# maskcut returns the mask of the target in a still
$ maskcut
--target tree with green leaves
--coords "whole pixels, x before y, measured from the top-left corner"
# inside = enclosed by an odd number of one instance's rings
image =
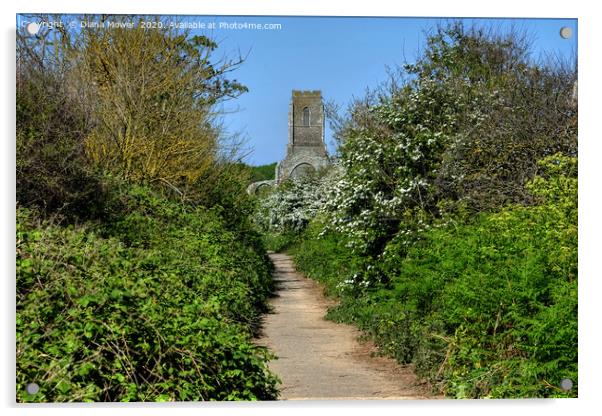
[[[363,98],[352,103],[347,118],[338,122],[337,137],[340,142],[339,153],[344,173],[325,206],[331,214],[330,227],[351,237],[359,252],[377,257],[391,238],[406,236],[409,244],[418,231],[446,212],[466,209],[472,213],[497,209],[509,203],[529,204],[533,199],[524,186],[538,171],[537,160],[553,154],[577,155],[577,110],[571,99],[577,68],[556,63],[536,62],[530,57],[527,37],[515,31],[504,33],[490,32],[477,27],[466,28],[458,22],[438,29],[428,38],[426,49],[414,63],[406,65],[386,83]]]

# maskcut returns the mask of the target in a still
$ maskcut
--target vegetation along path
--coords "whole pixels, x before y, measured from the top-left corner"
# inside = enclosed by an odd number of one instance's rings
[[[276,295],[272,301],[273,311],[265,317],[263,337],[258,341],[272,350],[279,357],[270,363],[270,369],[282,379],[280,399],[413,399],[428,398],[425,389],[417,385],[415,377],[409,368],[401,367],[392,359],[373,356],[374,348],[369,343],[358,343],[359,331],[352,326],[326,321],[324,317],[329,305],[317,284],[296,271],[291,257],[285,254],[269,254],[275,266]]]

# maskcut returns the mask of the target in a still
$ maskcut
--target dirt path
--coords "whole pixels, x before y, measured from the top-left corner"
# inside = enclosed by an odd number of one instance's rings
[[[264,322],[263,337],[257,342],[271,349],[279,358],[270,362],[270,369],[282,378],[281,399],[412,399],[429,398],[424,389],[416,385],[415,378],[409,369],[400,366],[392,359],[371,356],[375,349],[372,345],[358,342],[359,332],[354,327],[323,320],[328,304],[317,284],[311,280],[296,272],[291,258],[284,254],[270,254],[275,266],[276,296],[272,299],[273,313],[266,315]]]

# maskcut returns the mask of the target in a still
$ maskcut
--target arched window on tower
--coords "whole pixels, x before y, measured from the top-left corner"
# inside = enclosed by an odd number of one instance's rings
[[[309,126],[310,122],[310,111],[308,107],[304,107],[303,110],[303,121],[302,119],[303,126]]]

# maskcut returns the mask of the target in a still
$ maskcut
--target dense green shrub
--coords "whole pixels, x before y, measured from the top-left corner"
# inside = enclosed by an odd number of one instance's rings
[[[351,276],[355,271],[351,265],[361,263],[361,258],[340,244],[341,236],[327,235],[321,238],[310,226],[295,253],[298,266],[309,275],[325,282],[331,291],[341,296],[341,304],[329,313],[331,318],[355,323],[375,340],[384,351],[404,363],[414,362],[417,372],[452,397],[576,397],[577,391],[577,183],[576,159],[556,155],[539,162],[541,174],[527,186],[541,205],[527,207],[513,206],[496,213],[482,214],[470,221],[448,221],[421,233],[420,240],[408,249],[395,246],[394,240],[387,248],[381,262],[371,265],[387,276],[387,283],[363,288]],[[572,391],[564,392],[558,386],[564,377],[576,383]]]
[[[250,323],[256,321],[257,314],[265,310],[265,300],[272,290],[272,282],[270,277],[271,265],[268,260],[259,234],[249,229],[238,227],[233,230],[227,228],[229,212],[217,205],[208,210],[202,207],[194,208],[180,204],[166,201],[147,187],[122,184],[120,189],[114,192],[116,196],[114,200],[107,204],[110,213],[99,229],[105,237],[117,237],[129,247],[139,247],[151,249],[159,249],[166,258],[161,262],[166,266],[173,263],[174,270],[184,270],[192,276],[205,274],[207,267],[218,281],[222,272],[229,272],[221,277],[227,281],[222,284],[241,284],[245,292],[239,293],[232,292],[227,294],[231,299],[223,303],[225,308],[229,308],[229,302],[240,302],[239,297],[244,295],[248,310],[237,311],[238,319],[244,319]]]
[[[188,208],[160,197],[145,187],[133,187],[126,192],[123,188],[112,203],[122,208],[122,212],[112,211],[107,222],[65,227],[37,221],[34,213],[25,209],[17,210],[17,401],[114,401],[271,399],[276,397],[276,379],[267,371],[266,362],[270,355],[265,349],[254,345],[251,340],[270,288],[269,267],[258,236],[254,246],[223,226],[219,212]],[[25,393],[25,384],[35,382],[42,388],[34,397]]]
[[[297,267],[310,277],[319,281],[325,285],[326,293],[335,296],[341,294],[344,289],[352,289],[357,286],[355,280],[362,258],[354,253],[347,245],[347,239],[342,235],[332,232],[323,233],[324,225],[324,216],[315,218],[290,249],[291,253],[294,257]]]
[[[214,164],[211,176],[202,179],[192,185],[188,190],[192,204],[210,207],[221,212],[221,216],[224,224],[229,230],[244,234],[252,228],[250,218],[254,211],[254,204],[251,197],[247,194],[246,189],[248,185],[248,173],[241,164],[226,161]]]
[[[75,99],[66,93],[63,74],[47,68],[20,69],[17,85],[16,104],[16,197],[20,204],[26,206],[34,206],[44,214],[49,215],[59,212],[63,217],[78,218],[86,218],[94,216],[100,208],[104,189],[100,179],[86,161],[83,152],[83,143],[85,135],[90,129],[86,114]]]
[[[266,232],[262,235],[262,239],[266,249],[275,252],[281,252],[289,248],[297,241],[299,237],[298,233],[292,233]]]

